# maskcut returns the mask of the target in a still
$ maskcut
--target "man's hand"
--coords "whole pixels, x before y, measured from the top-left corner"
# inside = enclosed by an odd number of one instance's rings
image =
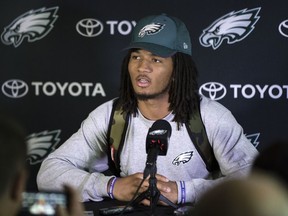
[[[122,201],[129,201],[132,199],[136,192],[140,184],[143,179],[143,173],[136,173],[134,174],[126,177],[120,178],[117,179],[114,186],[113,194],[115,198],[116,199]],[[156,175],[157,181],[157,187],[161,194],[167,198],[173,203],[177,203],[178,197],[178,193],[177,186],[176,182],[169,181],[166,177],[158,174]],[[141,187],[138,192],[137,196],[143,192],[147,191],[149,186],[149,180],[150,176],[148,176],[148,177],[143,183]],[[150,205],[150,201],[146,199],[141,202],[141,203],[145,205]],[[159,204],[165,205],[165,203],[161,202]]]
[[[157,187],[161,194],[164,196],[173,203],[176,204],[178,200],[178,190],[176,182],[172,181],[170,181],[166,178],[163,176],[159,177],[159,175],[156,175],[157,181]],[[145,205],[150,205],[150,201],[149,200],[145,200],[141,203]],[[168,204],[164,202],[159,200],[159,203],[157,204],[164,205],[168,205]],[[149,176],[147,181],[149,186]],[[162,181],[163,178],[167,179],[165,180],[167,181]]]

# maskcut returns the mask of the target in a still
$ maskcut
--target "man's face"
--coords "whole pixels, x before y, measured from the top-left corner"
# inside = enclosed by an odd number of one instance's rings
[[[173,71],[173,62],[171,57],[165,58],[157,56],[148,51],[139,49],[131,53],[130,60],[129,59],[128,69],[130,76],[133,88],[136,94],[138,99],[142,100],[149,99],[153,99],[164,96],[167,96],[170,85],[171,76]]]

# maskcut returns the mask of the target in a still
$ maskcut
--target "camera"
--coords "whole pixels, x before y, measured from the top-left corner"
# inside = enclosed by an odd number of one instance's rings
[[[55,215],[56,213],[56,208],[58,205],[66,207],[67,205],[67,196],[65,193],[61,192],[51,192],[45,191],[47,192],[23,192],[22,195],[22,204],[21,215]]]

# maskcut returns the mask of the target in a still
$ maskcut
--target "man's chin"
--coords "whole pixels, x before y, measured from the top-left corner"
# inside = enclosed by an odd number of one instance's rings
[[[154,99],[155,97],[150,96],[152,95],[142,94],[136,94],[136,98],[139,100],[144,101],[146,101],[150,99]]]
[[[156,99],[164,95],[162,94],[136,94],[136,98],[141,101],[145,101],[153,99]]]

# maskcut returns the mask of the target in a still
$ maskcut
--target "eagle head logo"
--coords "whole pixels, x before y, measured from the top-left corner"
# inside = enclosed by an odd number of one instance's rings
[[[175,158],[172,162],[173,165],[177,165],[178,166],[182,163],[184,164],[188,162],[189,162],[193,155],[193,151],[189,151],[189,152],[182,153]]]
[[[159,129],[161,130],[155,130],[150,132],[149,135],[163,135],[167,133],[167,130],[163,130]]]
[[[244,9],[236,12],[234,11],[221,17],[217,20],[211,25],[205,29],[199,39],[202,46],[207,47],[211,46],[214,50],[218,48],[222,43],[224,39],[227,39],[227,43],[230,44],[241,41],[251,33],[256,23],[260,17],[257,16],[261,8],[260,8],[249,9],[251,10]]]
[[[29,11],[15,19],[11,24],[5,27],[3,33],[1,34],[1,38],[2,42],[6,45],[14,45],[14,47],[18,47],[22,42],[24,38],[27,38],[28,42],[33,42],[40,39],[44,37],[51,31],[53,27],[53,23],[55,22],[58,17],[56,14],[58,7],[51,8],[42,8],[37,10],[33,10]]]
[[[38,133],[34,133],[30,135],[26,138],[26,142],[28,147],[28,151],[27,154],[28,156],[27,161],[28,159],[30,165],[34,165],[43,161],[48,154],[55,150],[60,140],[59,136],[61,131],[62,130],[56,130],[52,131],[45,131]]]
[[[139,31],[138,36],[138,37],[142,37],[141,38],[145,36],[146,35],[153,35],[158,33],[164,28],[165,24],[157,23],[152,23],[150,24],[149,24],[145,26]]]

